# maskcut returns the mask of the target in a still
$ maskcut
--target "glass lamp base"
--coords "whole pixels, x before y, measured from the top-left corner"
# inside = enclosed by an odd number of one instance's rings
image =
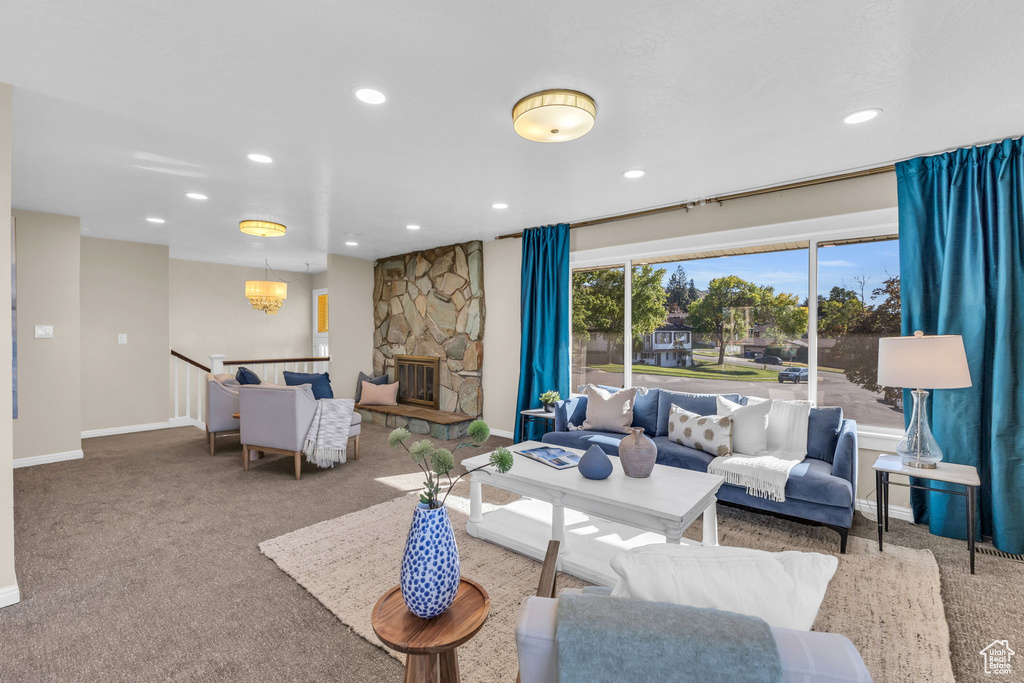
[[[937,466],[937,462],[933,461],[919,461],[912,455],[902,457],[902,462],[904,466],[925,469],[935,469]]]
[[[943,454],[930,429],[926,409],[928,392],[919,389],[912,392],[913,400],[913,410],[906,433],[896,448],[904,466],[923,469],[934,469],[943,458]]]

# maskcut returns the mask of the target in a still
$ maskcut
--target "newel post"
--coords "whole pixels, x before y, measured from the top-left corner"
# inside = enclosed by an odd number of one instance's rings
[[[211,372],[213,374],[222,374],[224,371],[224,361],[227,355],[221,354],[214,354],[209,356]]]

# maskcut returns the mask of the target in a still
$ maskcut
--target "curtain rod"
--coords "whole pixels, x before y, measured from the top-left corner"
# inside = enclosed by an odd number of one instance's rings
[[[739,192],[695,201],[691,201],[660,207],[570,223],[569,228],[573,229],[586,227],[635,218],[639,218],[669,212],[687,209],[700,205],[711,203],[722,203],[727,201],[825,184],[880,174],[894,172],[895,164],[888,165],[784,184],[758,189]],[[499,235],[497,240],[523,237],[523,232]]]

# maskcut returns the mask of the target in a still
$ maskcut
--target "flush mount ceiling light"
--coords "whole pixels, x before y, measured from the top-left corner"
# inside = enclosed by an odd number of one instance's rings
[[[271,237],[284,236],[286,232],[286,227],[285,225],[268,221],[256,220],[244,220],[239,223],[239,230],[245,234],[262,237]]]
[[[882,110],[877,108],[870,108],[849,114],[843,118],[843,122],[847,124],[856,124],[865,122],[873,119],[879,115]]]
[[[419,230],[421,226],[411,224],[406,226],[408,230]]]
[[[204,200],[208,199],[207,195],[199,193],[191,192],[186,194],[186,197],[196,200]]]
[[[493,205],[492,203],[492,208],[499,210],[503,210],[508,208],[508,204],[502,203],[494,203]]]
[[[593,99],[584,93],[571,90],[554,89],[538,92],[522,98],[514,107],[512,113],[515,131],[521,136],[532,141],[550,143],[563,142],[576,139],[586,134],[593,128],[596,118],[596,106]]]
[[[158,224],[162,224],[166,222],[165,219],[154,217],[149,217],[145,219],[149,222]]]
[[[354,92],[355,97],[361,101],[368,104],[383,104],[386,100],[386,96],[380,91],[370,88],[356,88]]]
[[[644,176],[646,172],[641,169],[631,169],[633,170],[628,170],[622,173],[623,177],[630,179],[634,179],[639,178]]]
[[[266,164],[272,163],[273,159],[267,155],[256,153],[251,153],[247,155],[247,158],[254,162]]]

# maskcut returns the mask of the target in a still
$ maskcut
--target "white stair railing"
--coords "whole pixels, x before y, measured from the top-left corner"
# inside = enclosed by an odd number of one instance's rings
[[[203,404],[206,392],[205,376],[211,369],[173,350],[171,350],[171,385],[173,394],[172,403],[172,416],[169,421],[170,426],[195,426],[205,430],[205,416]]]

